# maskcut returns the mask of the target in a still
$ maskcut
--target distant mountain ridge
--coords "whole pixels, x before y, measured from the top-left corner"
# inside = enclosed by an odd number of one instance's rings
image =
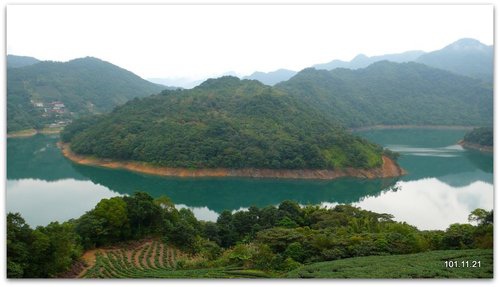
[[[290,70],[286,69],[278,69],[278,70],[266,73],[264,72],[255,72],[248,76],[243,77],[243,79],[246,79],[257,80],[264,84],[273,86],[274,85],[282,81],[285,81],[294,76],[297,72],[295,71]]]
[[[159,84],[164,86],[168,89],[178,89],[176,88],[188,89],[192,88],[198,85],[204,81],[200,80],[193,80],[186,78],[148,78],[145,80],[147,80],[153,83]]]
[[[79,115],[105,112],[135,97],[143,97],[160,92],[166,87],[151,83],[128,71],[112,64],[93,57],[87,57],[64,62],[43,61],[30,65],[14,68],[8,68],[7,73],[7,105],[8,131],[35,128],[39,128],[45,125],[68,121]]]
[[[363,54],[359,54],[350,61],[345,61],[336,59],[326,63],[317,64],[310,66],[317,69],[330,70],[338,68],[357,69],[364,68],[374,63],[381,61],[389,61],[397,63],[416,62],[428,65],[428,66],[445,70],[461,75],[483,80],[488,83],[492,83],[493,67],[493,46],[487,46],[474,39],[465,38],[456,41],[448,45],[442,49],[426,53],[425,51],[416,50],[399,53],[380,55],[369,57]],[[280,69],[275,71],[266,73],[262,72],[255,72],[248,76],[242,77],[245,79],[251,79],[258,80],[267,85],[274,85],[280,82],[289,80],[298,72],[284,69]]]
[[[338,60],[334,60],[328,63],[318,64],[311,66],[317,69],[332,70],[338,68],[342,68],[355,69],[364,68],[376,62],[385,60],[398,63],[409,62],[413,61],[425,53],[424,51],[408,51],[403,53],[389,54],[369,57],[363,54],[358,55],[349,62]]]

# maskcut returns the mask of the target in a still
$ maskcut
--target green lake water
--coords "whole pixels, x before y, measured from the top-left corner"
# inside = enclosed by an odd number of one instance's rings
[[[467,222],[468,213],[475,208],[493,209],[493,155],[463,149],[455,143],[465,135],[466,130],[400,129],[387,129],[356,132],[362,136],[400,153],[399,164],[409,172],[405,177],[389,179],[367,180],[348,178],[333,180],[291,180],[235,178],[180,178],[151,176],[126,171],[77,165],[64,158],[56,146],[59,137],[39,135],[27,138],[8,138],[7,143],[7,185],[6,208],[7,212],[20,212],[30,225],[44,225],[52,221],[62,221],[78,217],[95,206],[103,198],[131,194],[136,191],[146,191],[154,197],[166,195],[172,199],[178,208],[189,207],[199,219],[215,220],[221,211],[245,209],[253,205],[259,206],[276,205],[287,199],[295,200],[301,204],[320,204],[326,206],[347,203],[377,212],[393,214],[398,221],[405,221],[422,229],[445,229],[450,223]]]

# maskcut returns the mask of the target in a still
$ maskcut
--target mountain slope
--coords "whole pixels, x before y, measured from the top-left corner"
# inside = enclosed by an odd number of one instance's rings
[[[278,84],[277,87],[293,95],[297,98],[325,113],[332,119],[339,121],[349,127],[358,127],[376,125],[491,125],[493,117],[493,96],[492,89],[484,86],[480,81],[416,63],[394,63],[386,61],[380,61],[364,69],[352,70],[339,68],[331,71],[308,69],[302,71],[288,81]]]
[[[488,83],[493,83],[493,46],[487,46],[476,40],[465,38],[466,39],[461,39],[439,50],[422,55],[415,61],[434,67],[450,71],[454,73],[480,79]]]
[[[79,154],[122,160],[131,160],[151,163],[161,166],[191,168],[258,168],[281,169],[330,169],[342,167],[373,167],[382,165],[382,148],[350,134],[308,106],[303,104],[284,93],[255,81],[245,80],[227,76],[217,79],[211,79],[190,90],[165,91],[160,94],[146,98],[133,100],[98,119],[79,120],[66,127],[62,135],[63,141],[70,142],[71,149]]]
[[[11,55],[7,55],[6,61],[7,65],[7,68],[14,68],[32,65],[37,63],[41,61],[33,57],[23,56]]]
[[[105,112],[135,97],[144,97],[160,91],[165,87],[149,82],[126,70],[96,58],[87,57],[73,60],[68,62],[56,62],[46,61],[23,67],[8,69],[7,78],[8,130],[12,131],[24,128],[37,128],[42,125],[69,119],[76,115]]]

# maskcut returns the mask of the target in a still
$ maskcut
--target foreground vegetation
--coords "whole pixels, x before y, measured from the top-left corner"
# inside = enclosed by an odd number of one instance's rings
[[[187,269],[183,267],[188,257],[174,248],[169,247],[157,240],[153,240],[134,248],[115,248],[97,251],[95,261],[90,267],[80,274],[80,278],[493,278],[493,249],[485,249],[431,251],[413,254],[357,257],[302,265],[302,266],[289,272],[275,272],[252,269],[246,269],[240,266],[231,266],[191,269]],[[447,267],[444,262],[455,262],[459,265],[455,267]],[[469,266],[462,266],[462,262],[468,262]],[[477,264],[473,268],[472,264]]]
[[[84,277],[239,277],[269,277],[284,276],[288,272],[316,262],[329,261],[361,256],[409,254],[434,250],[458,250],[478,248],[492,249],[493,244],[493,213],[478,209],[471,213],[469,219],[478,224],[453,224],[445,231],[421,231],[408,224],[394,221],[391,215],[375,213],[346,205],[340,205],[330,208],[315,206],[300,207],[296,202],[284,201],[278,207],[270,206],[263,208],[251,207],[247,210],[233,213],[224,210],[215,222],[198,221],[189,209],[177,210],[168,198],[153,199],[147,193],[137,193],[132,196],[118,197],[100,200],[96,207],[79,218],[62,223],[54,222],[44,227],[30,228],[19,214],[9,213],[7,217],[7,273],[9,278],[23,277],[27,278],[56,277],[67,271],[79,261],[84,251],[97,249],[95,264],[84,273]],[[114,248],[117,244],[137,241],[144,238],[158,238],[138,247]],[[401,277],[407,274],[403,269],[400,273],[392,273],[389,277]],[[429,257],[430,262],[436,258]],[[483,276],[479,272],[476,277]]]
[[[309,105],[299,101],[283,92],[255,81],[245,80],[227,76],[217,79],[210,79],[194,89],[187,90],[165,91],[158,95],[142,99],[135,99],[117,108],[111,113],[97,118],[81,119],[66,127],[61,135],[62,141],[70,143],[71,150],[78,154],[95,156],[99,158],[140,161],[168,167],[195,168],[259,168],[282,169],[331,169],[347,167],[370,168],[382,165],[383,148],[347,132],[334,121],[330,120]],[[393,153],[386,151],[387,155],[394,157]]]
[[[317,263],[304,266],[290,272],[286,276],[289,278],[398,278],[493,278],[493,249],[475,249],[473,250],[458,250],[432,251],[414,254],[405,255],[373,256],[354,258]],[[446,267],[445,261],[452,262],[457,261],[458,267]],[[462,262],[468,262],[469,267],[462,266]],[[473,263],[477,266],[472,267]]]

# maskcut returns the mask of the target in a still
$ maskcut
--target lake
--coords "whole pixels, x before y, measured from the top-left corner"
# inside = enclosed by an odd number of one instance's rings
[[[401,154],[398,162],[409,174],[400,178],[369,180],[346,178],[334,180],[292,180],[233,178],[181,178],[150,176],[127,171],[77,165],[63,157],[56,145],[58,135],[38,135],[26,138],[7,138],[7,185],[6,212],[20,212],[31,226],[45,225],[53,221],[62,221],[78,217],[95,206],[101,199],[144,191],[155,197],[165,195],[171,198],[178,208],[189,207],[199,219],[215,221],[220,211],[245,209],[253,205],[260,207],[279,204],[282,200],[291,199],[303,204],[319,204],[325,206],[334,206],[338,204],[352,204],[371,211],[393,214],[398,221],[405,221],[421,229],[444,229],[451,223],[466,223],[469,212],[476,208],[493,209],[493,155],[465,149],[455,143],[465,135],[466,130],[446,129],[386,129],[362,131],[356,133]]]

